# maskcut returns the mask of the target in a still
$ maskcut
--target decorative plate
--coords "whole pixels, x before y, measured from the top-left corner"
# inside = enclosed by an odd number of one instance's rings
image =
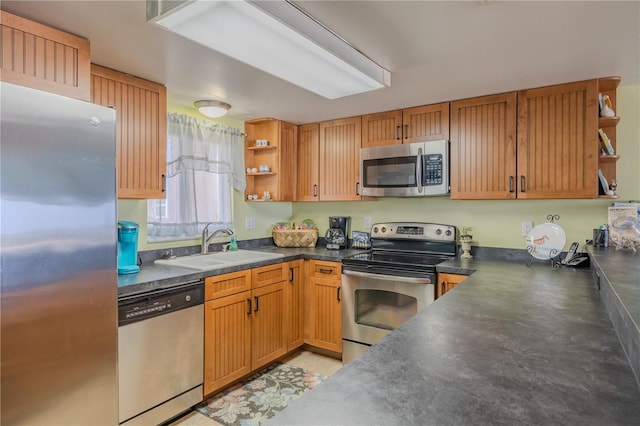
[[[566,236],[564,231],[560,226],[553,223],[544,223],[534,227],[527,236],[527,250],[534,258],[545,260],[551,259],[559,255],[563,248],[566,242]]]

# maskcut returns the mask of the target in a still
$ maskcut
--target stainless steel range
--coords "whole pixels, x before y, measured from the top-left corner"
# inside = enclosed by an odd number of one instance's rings
[[[435,299],[436,265],[454,257],[456,252],[456,227],[449,225],[413,222],[391,222],[374,224],[371,230],[371,250],[344,258],[342,264],[342,313],[343,363],[346,364],[428,305]]]

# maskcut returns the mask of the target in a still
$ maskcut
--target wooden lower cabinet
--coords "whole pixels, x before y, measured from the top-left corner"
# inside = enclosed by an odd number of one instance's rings
[[[286,301],[285,308],[286,312],[285,317],[287,322],[286,326],[287,334],[287,351],[291,351],[303,345],[304,343],[304,314],[305,308],[303,292],[303,280],[304,263],[303,259],[289,262],[289,270],[290,274],[285,293],[286,297]]]
[[[223,388],[287,353],[288,322],[286,316],[289,311],[286,306],[288,301],[287,291],[289,272],[288,263],[282,263],[211,277],[205,279],[204,360],[204,395],[208,395]]]
[[[308,260],[308,280],[306,288],[307,309],[305,313],[305,343],[317,347],[336,352],[342,352],[341,316],[341,282],[340,263],[323,261]]]
[[[252,340],[251,322],[252,320],[250,303],[251,297],[250,290],[237,294],[205,302],[204,371],[204,394],[207,395],[216,391],[250,373],[252,368],[251,356]]]
[[[465,275],[454,274],[442,273],[438,273],[438,282],[436,290],[436,297],[440,297],[460,283],[465,280],[469,276]]]
[[[251,369],[255,370],[280,357],[287,353],[285,320],[284,321],[285,307],[285,281],[252,290],[253,311],[251,317],[251,342],[252,354]]]

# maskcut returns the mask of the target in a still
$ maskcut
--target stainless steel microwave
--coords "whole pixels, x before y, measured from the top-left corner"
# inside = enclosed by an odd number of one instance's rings
[[[433,141],[379,147],[361,148],[360,153],[360,173],[361,195],[377,197],[412,197],[446,195],[450,192],[449,173],[449,141],[445,140]]]

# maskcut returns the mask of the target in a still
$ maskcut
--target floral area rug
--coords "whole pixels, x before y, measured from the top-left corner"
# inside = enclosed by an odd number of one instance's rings
[[[323,375],[310,372],[298,367],[286,364],[276,364],[257,373],[242,383],[237,384],[213,397],[197,408],[200,413],[218,422],[228,426],[239,426],[260,425],[285,408],[289,403],[317,385],[325,379]]]

